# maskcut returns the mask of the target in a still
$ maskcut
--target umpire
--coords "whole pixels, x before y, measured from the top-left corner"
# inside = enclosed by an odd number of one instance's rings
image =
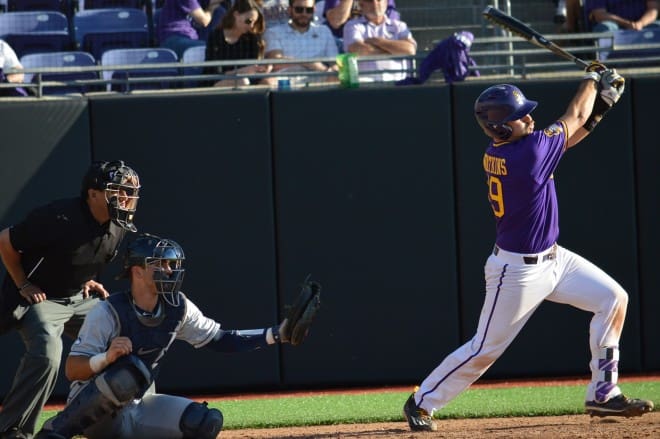
[[[139,197],[139,178],[136,172],[122,161],[99,161],[92,163],[83,179],[80,196],[51,202],[30,212],[24,220],[0,232],[0,255],[7,270],[0,296],[0,333],[15,328],[19,331],[26,349],[9,392],[4,399],[0,413],[0,438],[29,438],[33,435],[41,410],[51,394],[56,383],[63,349],[62,333],[74,340],[86,314],[100,299],[109,294],[97,280],[102,268],[114,258],[127,230],[135,233],[133,218]]]

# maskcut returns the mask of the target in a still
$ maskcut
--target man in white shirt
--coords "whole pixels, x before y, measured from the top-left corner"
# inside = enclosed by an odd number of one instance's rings
[[[344,51],[354,53],[360,56],[389,55],[393,56],[412,55],[416,53],[417,44],[405,22],[390,18],[386,15],[387,9],[387,0],[359,0],[362,16],[348,21],[344,26],[343,37]],[[407,60],[379,60],[375,61],[359,61],[360,81],[393,81],[402,79],[406,76]],[[399,72],[387,72],[364,75],[363,72],[381,72],[388,70],[398,70]]]
[[[290,19],[288,23],[266,29],[264,36],[266,47],[265,58],[282,59],[294,59],[307,60],[330,57],[335,58],[338,52],[334,37],[327,26],[314,23],[315,7],[315,0],[290,0],[288,11]],[[336,64],[332,63],[326,63],[317,61],[292,64],[275,64],[273,71],[288,72],[328,72],[324,75],[297,76],[291,77],[292,83],[330,82],[336,82]]]
[[[4,73],[7,69],[22,69],[23,67],[19,61],[17,56],[13,49],[4,40],[0,40],[0,67]],[[5,74],[5,75],[7,82],[18,83],[22,83],[24,80],[24,73],[19,73]]]

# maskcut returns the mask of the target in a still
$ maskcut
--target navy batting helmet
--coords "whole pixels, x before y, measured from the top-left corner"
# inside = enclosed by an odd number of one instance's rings
[[[505,123],[507,122],[519,119],[531,113],[536,107],[539,102],[527,100],[523,94],[517,87],[507,84],[500,84],[490,87],[482,92],[475,102],[474,110],[477,121],[482,128],[496,138],[504,140],[508,139],[512,133],[512,128]]]
[[[172,240],[145,233],[140,235],[127,246],[124,262],[124,273],[119,277],[128,277],[131,266],[139,266],[145,268],[150,265],[155,268],[153,277],[155,282],[158,294],[162,295],[168,303],[174,306],[179,306],[179,292],[185,272],[183,265],[185,257],[182,247]]]

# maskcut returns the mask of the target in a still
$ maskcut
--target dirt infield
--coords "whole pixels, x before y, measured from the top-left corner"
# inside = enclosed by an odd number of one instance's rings
[[[602,439],[621,438],[640,439],[660,439],[660,412],[656,411],[637,418],[613,418],[599,419],[584,415],[545,417],[492,418],[484,419],[456,420],[446,420],[438,421],[438,431],[431,433],[412,433],[405,422],[342,425],[284,428],[243,430],[225,430],[219,436],[224,439],[240,439],[329,438],[375,438],[379,439],[394,438],[441,438],[472,439],[481,437],[514,439],[541,438],[553,439],[557,438]]]
[[[660,412],[657,407],[655,411],[636,418],[593,418],[588,415],[579,415],[540,417],[521,417],[438,420],[438,431],[433,433],[411,432],[402,416],[401,422],[277,428],[268,429],[226,430],[219,436],[224,439],[299,439],[306,438],[333,439],[370,438],[385,439],[390,438],[403,439],[432,438],[472,439],[481,437],[488,438],[526,439],[530,438],[559,439],[660,439]],[[504,380],[475,383],[472,388],[497,388],[519,386],[587,385],[588,379],[570,377],[569,378],[508,381]],[[244,398],[307,395],[323,393],[346,393],[374,391],[410,390],[411,386],[391,388],[371,389],[338,390],[317,392],[284,392],[280,394],[250,395],[243,395]],[[622,382],[653,380],[660,380],[660,375],[627,376]],[[236,399],[239,395],[219,397]]]

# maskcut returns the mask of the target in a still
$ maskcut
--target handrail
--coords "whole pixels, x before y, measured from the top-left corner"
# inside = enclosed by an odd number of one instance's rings
[[[252,65],[284,65],[314,62],[335,63],[335,57],[325,57],[310,59],[273,59],[185,62],[119,65],[98,65],[86,67],[39,68],[7,69],[6,74],[23,72],[37,77],[34,82],[18,84],[0,84],[0,88],[20,86],[37,90],[37,97],[43,96],[43,87],[80,86],[92,86],[116,84],[133,84],[155,82],[185,83],[196,81],[216,81],[230,79],[236,79],[235,88],[239,87],[239,80],[243,78],[293,77],[327,77],[336,75],[336,72],[282,72],[243,74],[185,74],[184,69],[228,66],[235,68]],[[555,55],[544,49],[532,46],[520,48],[509,47],[509,44],[526,42],[522,37],[510,36],[475,37],[470,55],[475,59],[477,65],[469,70],[479,70],[482,76],[501,76],[525,78],[532,72],[542,71],[548,74],[562,74],[568,69],[575,70],[573,63],[560,61]],[[649,43],[600,47],[595,43],[614,37],[612,32],[603,33],[547,34],[548,39],[555,41],[577,41],[582,40],[593,43],[589,45],[565,47],[569,51],[576,54],[593,54],[604,50],[611,52],[652,49],[660,51],[660,43]],[[130,77],[119,79],[103,79],[101,73],[107,71],[138,71],[149,69],[175,69],[181,72],[178,76],[158,76]],[[409,77],[415,74],[416,66],[429,52],[420,52],[413,56],[360,56],[359,61],[386,60],[404,60],[407,67],[405,71]],[[635,67],[643,64],[656,63],[660,69],[660,56],[649,56],[644,58],[626,57],[619,57],[607,60],[607,64],[614,67],[625,66]],[[99,79],[94,79],[59,81],[42,81],[41,76],[46,74],[61,73],[83,73],[94,72],[99,74]],[[506,43],[503,49],[487,45]],[[360,71],[365,75],[384,72],[374,72]],[[387,72],[400,72],[399,69]],[[541,58],[549,61],[540,62]]]

